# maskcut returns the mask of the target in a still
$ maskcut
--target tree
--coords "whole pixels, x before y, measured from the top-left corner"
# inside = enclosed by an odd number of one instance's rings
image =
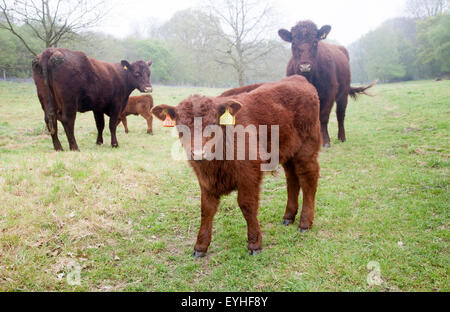
[[[267,45],[264,37],[272,27],[273,19],[273,9],[269,2],[265,2],[261,0],[228,0],[214,1],[210,0],[209,8],[211,17],[215,25],[214,36],[225,40],[226,45],[217,47],[216,49],[219,55],[216,59],[217,62],[223,65],[231,66],[237,74],[238,81],[240,86],[245,85],[246,75],[249,68],[270,52],[272,47],[271,45]]]
[[[443,16],[432,17],[419,22],[418,27],[418,57],[417,61],[428,66],[429,75],[437,75],[450,72],[450,35],[448,31],[450,28],[450,15],[441,15]]]
[[[157,38],[166,42],[176,57],[177,66],[177,80],[185,84],[211,86],[228,82],[229,78],[233,73],[228,70],[222,70],[222,77],[217,73],[221,72],[219,64],[214,61],[217,55],[216,48],[225,45],[223,38],[214,37],[215,26],[218,21],[213,19],[206,13],[200,10],[188,9],[176,12],[172,18],[160,27]]]
[[[31,54],[36,55],[38,51],[30,44],[23,32],[18,29],[21,25],[26,32],[31,34],[40,41],[43,48],[52,47],[57,47],[60,42],[72,40],[77,37],[79,32],[97,25],[102,18],[106,15],[108,11],[105,7],[105,1],[75,0],[0,0],[0,29],[4,29],[10,32],[19,39]]]
[[[449,6],[449,0],[407,0],[406,7],[408,13],[414,17],[419,19],[423,18],[436,16],[448,12]]]

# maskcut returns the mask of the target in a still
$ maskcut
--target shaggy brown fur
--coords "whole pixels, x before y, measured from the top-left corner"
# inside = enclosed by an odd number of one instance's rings
[[[255,84],[247,86],[246,86],[233,89],[227,91],[221,94],[220,97],[226,97],[240,94],[244,93],[248,93],[262,86],[262,84]]]
[[[57,120],[62,122],[68,139],[71,150],[79,150],[74,135],[74,125],[77,112],[93,111],[98,131],[97,144],[103,144],[103,132],[105,123],[104,114],[110,117],[109,126],[111,133],[111,143],[113,147],[118,147],[116,129],[120,115],[128,100],[129,96],[134,89],[138,89],[142,92],[151,92],[150,75],[150,68],[151,62],[138,61],[131,64],[127,61],[113,64],[100,61],[90,58],[81,52],[58,48],[48,48],[33,60],[33,76],[37,89],[38,96],[45,114],[45,121],[53,140],[54,150],[63,150],[57,134]]]
[[[127,126],[127,115],[141,115],[147,122],[147,134],[153,134],[152,127],[153,116],[151,110],[153,107],[153,97],[149,94],[137,96],[130,97],[126,106],[122,113],[119,121],[119,125],[121,121],[124,126],[126,134],[130,132]]]
[[[303,77],[297,75],[278,82],[264,84],[250,92],[244,89],[241,93],[235,89],[231,97],[210,97],[192,96],[183,101],[176,107],[161,105],[154,107],[151,112],[158,118],[164,121],[167,113],[179,125],[187,125],[194,134],[194,117],[202,117],[204,128],[209,125],[217,125],[220,117],[227,107],[236,119],[236,125],[249,126],[267,125],[269,130],[272,125],[279,125],[279,148],[280,162],[286,171],[288,199],[283,224],[288,225],[294,223],[299,207],[299,190],[303,189],[303,205],[299,227],[303,232],[309,229],[313,226],[316,193],[319,175],[318,155],[321,147],[321,139],[319,117],[319,99],[315,88]],[[213,219],[217,211],[221,196],[228,194],[234,190],[238,191],[238,203],[247,222],[248,228],[248,249],[251,254],[258,254],[262,248],[262,235],[257,217],[260,188],[263,176],[260,165],[264,163],[258,154],[257,160],[215,160],[189,161],[198,179],[201,191],[201,225],[195,248],[194,257],[204,257],[211,241]],[[186,149],[196,153],[192,137],[182,141]],[[205,144],[215,138],[203,138],[202,148],[205,149]],[[225,130],[225,126],[221,126],[224,133],[224,142],[227,141]],[[226,144],[224,143],[223,151],[225,158],[226,152]],[[235,137],[234,151],[237,153]],[[248,151],[249,140],[245,140]],[[271,146],[270,135],[268,145]],[[258,143],[260,138],[258,132]]]
[[[349,95],[355,98],[359,94],[364,94],[366,90],[373,86],[375,83],[364,87],[354,88],[350,86],[351,77],[348,52],[345,47],[322,42],[321,40],[325,39],[331,30],[330,26],[326,25],[319,30],[313,22],[309,21],[301,21],[289,31],[284,29],[279,30],[279,36],[286,41],[292,43],[292,56],[287,68],[287,76],[297,75],[296,74],[305,76],[316,88],[318,92],[320,100],[320,114],[321,128],[324,146],[330,147],[330,140],[328,132],[328,124],[331,111],[335,101],[337,102],[337,116],[339,128],[338,137],[342,142],[346,141],[344,122]]]

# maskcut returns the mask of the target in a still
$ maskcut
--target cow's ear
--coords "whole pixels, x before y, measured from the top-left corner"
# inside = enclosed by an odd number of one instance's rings
[[[317,35],[319,40],[323,40],[326,39],[331,30],[331,26],[327,25],[325,25],[318,31],[318,35]]]
[[[122,66],[124,71],[129,71],[127,70],[133,71],[133,67],[132,66],[128,61],[124,60],[122,60],[121,63]]]
[[[147,64],[149,68],[152,64],[152,60],[150,59],[147,63]]]
[[[219,116],[222,116],[227,110],[227,108],[229,112],[232,116],[236,116],[236,115],[241,109],[243,105],[239,102],[235,100],[231,100],[223,104],[219,105],[218,110]]]
[[[176,120],[178,118],[177,111],[176,107],[163,104],[161,105],[160,105],[153,107],[151,111],[153,115],[154,115],[159,119],[163,121],[165,121],[168,114],[172,120]]]
[[[279,36],[285,41],[288,42],[292,42],[292,33],[289,31],[285,29],[280,29],[278,32]]]

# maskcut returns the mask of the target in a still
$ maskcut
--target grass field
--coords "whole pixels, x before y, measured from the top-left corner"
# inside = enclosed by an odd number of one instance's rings
[[[287,198],[283,171],[277,176],[268,175],[264,181],[259,215],[263,236],[263,253],[255,257],[247,255],[246,224],[233,194],[223,199],[215,220],[212,244],[206,258],[194,260],[191,256],[200,222],[200,191],[195,177],[187,163],[172,160],[170,152],[176,138],[156,120],[153,136],[147,135],[145,119],[133,116],[129,118],[130,134],[126,135],[121,125],[118,132],[119,149],[111,150],[109,131],[105,130],[105,146],[95,146],[96,132],[93,113],[79,114],[76,123],[76,136],[81,152],[53,152],[51,140],[45,131],[42,112],[32,83],[0,83],[0,290],[5,291],[450,291],[449,274],[449,186],[450,81],[439,82],[423,81],[375,86],[372,97],[363,97],[349,105],[346,124],[348,143],[337,142],[337,124],[334,115],[330,124],[332,148],[321,153],[321,175],[314,228],[304,235],[298,231],[298,218],[294,227],[281,226]],[[216,96],[222,90],[155,87],[155,102],[175,105],[189,94],[198,93]],[[379,264],[381,283],[369,284],[366,279],[378,271],[367,265],[374,260]],[[79,265],[81,272],[81,285],[66,282]],[[64,133],[59,136],[64,148],[69,149]]]

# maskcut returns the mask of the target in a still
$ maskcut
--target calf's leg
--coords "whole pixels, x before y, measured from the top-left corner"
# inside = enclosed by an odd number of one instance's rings
[[[96,125],[98,132],[98,134],[96,144],[98,145],[102,145],[103,143],[103,132],[105,125],[104,114],[100,112],[94,112],[95,122],[96,120]]]
[[[337,101],[337,109],[336,111],[339,129],[338,132],[338,139],[343,142],[347,141],[346,140],[346,137],[344,123],[348,101],[348,96],[346,95],[338,100]]]
[[[295,166],[292,160],[283,165],[285,172],[287,183],[287,187],[288,199],[286,211],[285,215],[283,219],[283,225],[287,226],[294,223],[296,216],[298,212],[299,204],[299,198],[300,186],[298,177],[295,170]]]
[[[259,190],[259,183],[252,185],[242,185],[238,187],[238,203],[242,212],[247,223],[248,235],[248,251],[250,255],[256,255],[260,253],[262,249],[262,236],[259,223],[257,218],[258,212]]]
[[[193,256],[196,258],[205,257],[212,238],[212,230],[213,220],[216,213],[220,201],[219,197],[211,194],[204,190],[202,190],[201,197],[201,224],[196,243]]]
[[[123,124],[125,129],[125,133],[129,133],[129,130],[127,126],[127,118],[125,115],[121,120]],[[120,124],[120,121],[119,122]]]
[[[146,113],[142,114],[142,116],[145,120],[146,118],[147,124],[147,133],[149,134],[153,134],[152,128],[152,124],[153,118],[151,113]]]
[[[315,198],[317,190],[319,175],[320,168],[317,159],[311,160],[303,160],[298,161],[296,165],[296,169],[302,191],[303,191],[303,203],[301,216],[300,223],[300,228],[302,232],[306,232],[312,227],[314,219],[315,209]]]

